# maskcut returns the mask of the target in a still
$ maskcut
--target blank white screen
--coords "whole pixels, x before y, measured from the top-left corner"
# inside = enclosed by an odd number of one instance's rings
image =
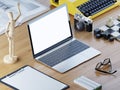
[[[34,54],[36,54],[55,44],[71,36],[70,26],[69,25],[69,21],[67,9],[65,5],[63,7],[59,8],[52,12],[48,13],[46,13],[48,14],[44,16],[29,24],[29,28],[31,33],[31,37],[32,41]]]

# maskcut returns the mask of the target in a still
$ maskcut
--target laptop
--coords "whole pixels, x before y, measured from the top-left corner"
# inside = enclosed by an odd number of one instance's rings
[[[64,4],[60,6],[40,16],[29,22],[28,23],[28,28],[30,40],[32,50],[33,58],[39,62],[40,62],[57,71],[61,73],[63,73],[86,61],[87,61],[96,56],[100,54],[101,52],[80,41],[73,37],[72,29],[71,28],[70,21],[66,4]]]

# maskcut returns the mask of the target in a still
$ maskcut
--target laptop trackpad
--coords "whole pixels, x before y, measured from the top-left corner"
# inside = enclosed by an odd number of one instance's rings
[[[62,73],[76,66],[77,65],[78,65],[88,60],[89,60],[94,57],[100,54],[101,52],[91,47],[87,49],[82,52],[79,53],[64,61],[52,67],[54,69],[61,72]]]

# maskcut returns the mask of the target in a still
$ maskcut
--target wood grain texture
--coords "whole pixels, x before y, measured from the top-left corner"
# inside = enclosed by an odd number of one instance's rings
[[[22,25],[16,28],[14,34],[15,32],[15,48],[16,54],[19,58],[19,61],[14,64],[9,65],[3,63],[3,58],[8,52],[8,43],[7,38],[5,35],[1,35],[0,38],[0,78],[12,72],[25,65],[29,65],[51,76],[69,85],[71,87],[67,90],[85,90],[85,89],[73,83],[73,80],[78,77],[82,75],[86,76],[86,77],[99,83],[102,84],[102,90],[119,90],[120,84],[120,46],[120,42],[116,41],[112,42],[110,42],[106,40],[100,39],[96,39],[92,33],[86,32],[85,31],[81,32],[75,31],[73,27],[73,16],[70,15],[71,23],[73,30],[74,36],[78,39],[99,50],[103,53],[102,54],[80,65],[79,65],[73,69],[63,74],[57,72],[42,64],[37,62],[33,59],[32,54],[27,28],[27,23],[25,23]],[[110,57],[113,67],[113,69],[116,69],[117,71],[118,72],[113,75],[106,75],[95,71],[95,67],[98,62],[102,61],[106,58]],[[104,24],[108,17],[117,17],[118,14],[120,14],[120,7],[118,7],[94,19],[94,28],[98,27]],[[0,90],[11,90],[10,88],[1,83],[0,84]],[[40,1],[47,5],[48,5],[49,0],[38,0]]]

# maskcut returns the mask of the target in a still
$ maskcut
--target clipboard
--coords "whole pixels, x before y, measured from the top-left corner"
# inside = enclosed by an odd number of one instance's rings
[[[11,73],[6,76],[2,77],[0,81],[4,84],[10,87],[15,90],[65,90],[70,87],[66,84],[55,79],[50,76],[47,75],[42,72],[41,72],[34,68],[28,65],[27,65],[25,66],[24,66],[17,70]]]

